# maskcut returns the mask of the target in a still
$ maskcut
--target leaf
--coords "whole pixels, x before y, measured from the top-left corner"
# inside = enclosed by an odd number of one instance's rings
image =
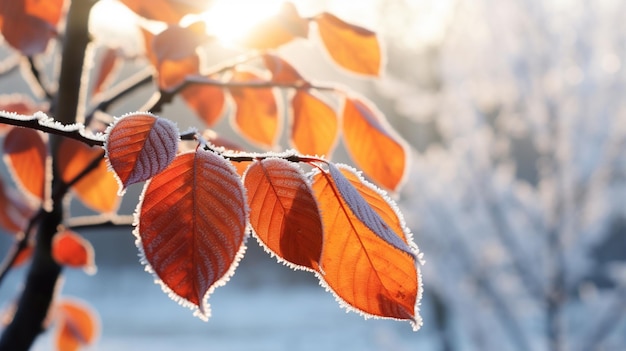
[[[107,159],[111,167],[115,172],[120,185],[121,193],[129,185],[149,179],[166,168],[172,161],[176,155],[178,142],[180,138],[178,131],[173,122],[147,113],[134,113],[119,118],[106,132],[105,150]]]
[[[5,230],[12,233],[17,233],[25,229],[30,219],[34,213],[34,210],[23,197],[21,193],[12,188],[5,186],[0,180],[0,226]]]
[[[114,48],[106,48],[104,52],[100,58],[100,63],[96,72],[96,77],[94,81],[93,92],[94,95],[99,94],[108,87],[113,80],[114,74],[117,70],[121,63],[121,61],[118,55],[118,50]]]
[[[291,142],[298,151],[304,154],[313,155],[330,155],[335,145],[339,132],[337,112],[329,106],[311,92],[306,90],[297,90],[295,95],[292,99],[291,103],[293,118],[291,132]]]
[[[375,33],[366,29],[345,22],[330,13],[322,13],[315,18],[322,41],[328,53],[335,62],[340,66],[352,72],[362,74],[376,76],[380,76],[382,67],[382,55],[379,41]]]
[[[225,96],[222,88],[206,85],[193,85],[185,88],[182,92],[182,96],[189,107],[210,127],[216,124],[225,111]]]
[[[416,305],[421,294],[418,269],[415,254],[404,241],[405,232],[393,232],[395,238],[389,238],[384,232],[393,228],[380,229],[380,218],[372,218],[369,210],[364,208],[369,206],[362,197],[353,195],[356,191],[334,166],[330,165],[331,173],[321,172],[313,177],[313,189],[319,204],[325,229],[322,253],[320,278],[324,280],[340,300],[366,315],[397,319],[409,320],[416,329],[422,322],[416,312]],[[398,245],[405,248],[398,249]]]
[[[247,218],[247,208],[243,187],[239,177],[229,162],[214,153],[200,149],[177,156],[167,169],[147,182],[138,209],[138,224],[134,232],[137,237],[137,243],[148,269],[156,275],[162,287],[171,297],[194,310],[194,314],[205,320],[210,316],[210,310],[206,300],[215,288],[224,284],[232,274],[243,252]]]
[[[174,24],[179,22],[183,17],[191,13],[199,13],[206,11],[212,0],[196,0],[192,1],[182,0],[152,0],[148,1],[144,0],[121,0],[126,6],[139,15],[148,19],[160,21]]]
[[[63,299],[55,304],[55,309],[59,322],[55,336],[55,343],[58,351],[76,351],[87,345],[93,344],[97,338],[99,331],[99,324],[97,315],[87,304],[71,299]]]
[[[118,185],[117,181],[113,173],[108,171],[106,162],[102,160],[95,169],[92,170],[79,181],[71,187],[80,201],[93,210],[98,212],[107,213],[114,212],[119,206],[120,199],[116,192]],[[57,153],[57,161],[61,178],[65,183],[69,183],[96,159],[104,159],[104,153],[103,149],[91,147],[74,139],[65,138],[61,140]]]
[[[199,58],[196,52],[197,47],[207,39],[202,22],[197,22],[187,27],[175,25],[171,25],[165,30],[153,37],[144,31],[144,39],[150,41],[148,48],[148,55],[153,60],[159,76],[158,82],[161,89],[166,89],[174,87],[182,83],[187,75],[199,74]]]
[[[90,242],[85,239],[80,235],[70,230],[65,230],[55,234],[52,243],[52,256],[58,264],[74,268],[83,268],[86,273],[90,274],[94,274],[96,270],[95,261],[95,255],[93,247]]]
[[[274,158],[253,163],[248,169],[245,175],[244,182],[248,196],[248,204],[250,208],[250,223],[257,237],[264,247],[283,260],[298,268],[309,268],[317,272],[322,248],[323,230],[318,207],[310,186],[299,168],[286,160]]]
[[[280,57],[276,55],[270,54],[264,54],[262,57],[265,65],[268,70],[272,73],[272,81],[278,83],[291,84],[300,83],[304,82],[304,79],[294,67],[286,61]]]
[[[24,190],[29,194],[42,201],[45,197],[46,169],[47,147],[39,133],[35,130],[24,128],[14,128],[9,131],[4,140],[4,159],[19,187]]]
[[[240,131],[242,135],[251,141],[265,147],[270,147],[276,144],[279,133],[279,114],[275,96],[271,88],[254,88],[238,87],[229,89],[229,90],[236,106],[235,114],[233,115],[235,124]],[[232,78],[231,82],[240,82],[257,83],[262,82],[261,78],[254,73],[247,71],[237,71]]]
[[[5,39],[11,46],[19,51],[26,56],[33,56],[44,52],[50,39],[57,35],[56,26],[60,18],[63,5],[63,0],[52,0],[48,1],[30,0],[2,0],[0,3],[0,30]]]
[[[407,166],[407,154],[406,147],[403,142],[393,131],[386,121],[382,113],[372,105],[359,98],[346,98],[343,113],[343,138],[347,149],[354,162],[374,181],[387,189],[394,191],[398,189],[404,177]]]
[[[279,12],[275,15],[262,21],[255,25],[249,30],[248,35],[238,41],[238,44],[249,49],[263,50],[274,49],[293,40],[298,37],[306,38],[308,35],[308,19],[301,17],[292,2],[285,2]]]

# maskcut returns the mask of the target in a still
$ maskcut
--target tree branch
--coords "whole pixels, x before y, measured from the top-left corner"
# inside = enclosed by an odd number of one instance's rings
[[[20,115],[8,112],[0,111],[0,123],[29,128],[42,131],[51,134],[65,137],[77,140],[91,146],[97,145],[102,146],[104,145],[104,137],[101,135],[93,135],[93,133],[87,132],[82,124],[78,124],[64,125],[54,120],[43,113],[38,113],[32,116]]]
[[[242,88],[253,89],[266,89],[270,88],[293,89],[299,90],[306,89],[314,89],[320,91],[326,91],[343,93],[346,90],[337,85],[319,85],[303,80],[291,83],[287,83],[270,81],[263,81],[243,82],[223,81],[203,76],[192,75],[187,77],[182,83],[177,86],[170,89],[158,91],[158,95],[142,108],[142,110],[149,111],[156,113],[160,112],[165,104],[170,103],[176,95],[180,93],[186,88],[193,85],[200,85],[213,86],[230,89]]]
[[[91,112],[88,113],[85,120],[85,124],[88,126],[96,111],[101,111],[105,112],[114,104],[134,91],[153,81],[153,70],[150,66],[137,72],[136,73],[100,95],[98,102]]]
[[[29,80],[29,85],[32,91],[37,95],[43,95],[46,99],[50,100],[54,100],[54,95],[48,87],[44,79],[40,68],[32,56],[28,56],[24,62],[27,66],[27,70],[33,79]]]

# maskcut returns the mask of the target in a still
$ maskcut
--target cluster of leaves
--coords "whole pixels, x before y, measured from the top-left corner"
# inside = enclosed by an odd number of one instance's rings
[[[1,100],[0,121],[25,128],[3,128],[5,161],[20,192],[7,186],[0,186],[0,226],[16,235],[18,245],[5,262],[2,277],[10,267],[25,261],[35,244],[32,234],[42,217],[70,192],[88,208],[115,218],[123,191],[131,184],[146,182],[134,219],[136,242],[147,268],[171,297],[194,310],[204,320],[210,315],[207,299],[212,291],[230,278],[245,250],[246,238],[249,232],[276,258],[292,267],[312,271],[344,306],[370,316],[408,320],[417,328],[422,324],[417,309],[422,291],[420,273],[421,256],[392,199],[351,167],[332,163],[323,157],[331,154],[340,135],[353,160],[373,182],[391,191],[399,189],[408,162],[405,146],[372,103],[343,87],[313,84],[273,50],[298,38],[308,38],[313,24],[333,63],[358,74],[377,76],[382,68],[381,49],[376,34],[324,12],[311,18],[301,17],[294,6],[287,2],[279,14],[261,23],[240,43],[246,54],[210,72],[202,72],[197,47],[214,43],[201,22],[180,26],[181,17],[207,9],[201,2],[124,0],[120,1],[144,18],[166,23],[166,29],[155,34],[143,28],[147,58],[153,67],[148,76],[122,89],[107,86],[123,58],[112,48],[106,49],[93,81],[92,111],[85,116],[85,124],[62,125],[46,115],[47,105],[34,103],[22,97]],[[8,44],[28,58],[43,53],[53,37],[63,12],[63,1],[0,1],[0,29]],[[172,122],[154,114],[179,94],[208,127],[213,127],[228,110],[235,128],[247,141],[265,150],[277,147],[284,115],[288,116],[293,151],[249,153],[210,130],[181,133]],[[52,243],[52,257],[61,265],[95,270],[92,247],[80,234],[61,226]],[[58,341],[75,345],[91,341],[97,328],[87,309],[59,302],[57,310],[64,311]],[[154,80],[158,90],[145,111],[114,118],[106,114],[108,107],[138,86]],[[50,146],[46,133],[64,136],[55,148]],[[26,28],[12,20],[38,24]],[[48,97],[56,95],[41,84]],[[88,319],[85,325],[72,325]]]

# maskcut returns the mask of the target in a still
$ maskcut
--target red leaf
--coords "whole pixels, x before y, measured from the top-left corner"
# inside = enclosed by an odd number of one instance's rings
[[[258,23],[249,31],[248,35],[237,43],[244,47],[251,49],[263,50],[274,49],[293,40],[297,37],[307,38],[308,34],[308,19],[300,17],[294,5],[290,2],[285,2],[282,7],[279,13]]]
[[[355,73],[377,76],[381,74],[382,60],[382,55],[379,42],[375,33],[368,30],[345,22],[330,13],[323,13],[315,18],[321,38],[328,53],[334,61],[342,67]]]
[[[120,199],[116,192],[118,185],[113,173],[108,170],[106,162],[103,159],[96,168],[91,171],[71,187],[80,200],[87,206],[96,211],[106,213],[113,212],[118,208]],[[94,148],[73,139],[64,138],[60,143],[57,154],[57,160],[61,177],[64,182],[68,183],[81,173],[84,169],[96,159],[104,157],[104,151],[99,148]]]
[[[17,233],[25,229],[29,220],[34,213],[34,210],[19,192],[12,188],[7,188],[0,180],[0,226],[7,231],[13,233]]]
[[[195,310],[194,314],[205,320],[211,314],[206,300],[213,290],[224,283],[232,274],[244,249],[247,210],[243,187],[239,177],[229,162],[213,153],[200,149],[195,152],[185,153],[177,156],[167,169],[147,182],[138,211],[138,225],[135,231],[138,245],[150,270],[154,272],[163,288],[174,299]]]
[[[95,259],[95,255],[93,247],[90,242],[85,239],[80,235],[70,230],[66,230],[55,234],[52,244],[52,256],[58,264],[76,268],[83,268],[87,273],[92,274],[96,272]]]
[[[272,74],[272,81],[279,83],[283,83],[288,84],[303,82],[304,79],[295,68],[286,61],[280,57],[276,55],[270,54],[264,54],[263,57],[264,63],[267,68]]]
[[[121,0],[126,6],[139,15],[149,19],[171,23],[177,23],[186,15],[192,13],[198,13],[206,11],[212,0],[196,0],[192,1],[182,0]]]
[[[76,351],[87,345],[93,344],[97,338],[99,331],[99,324],[97,315],[90,307],[85,304],[75,300],[63,299],[55,304],[59,325],[55,336],[56,346],[58,351]]]
[[[356,164],[373,180],[378,184],[390,190],[397,190],[403,180],[407,164],[407,154],[406,147],[403,142],[393,131],[386,121],[382,113],[373,106],[358,98],[346,98],[343,113],[343,136],[348,152]]]
[[[23,54],[27,56],[32,56],[44,52],[50,39],[56,35],[56,25],[60,18],[63,5],[63,0],[52,0],[48,1],[30,0],[2,0],[0,3],[0,30],[8,43]]]
[[[97,94],[101,92],[108,87],[114,78],[114,74],[121,63],[118,54],[118,50],[114,48],[106,48],[100,59],[100,63],[97,70],[96,75],[95,81],[93,89],[93,95]]]
[[[106,132],[105,150],[108,161],[118,178],[121,190],[125,189],[128,185],[147,180],[165,169],[172,161],[176,155],[178,142],[180,138],[177,128],[171,121],[163,119],[148,113],[136,113],[124,116],[118,119]]]
[[[5,155],[4,159],[19,187],[43,202],[45,195],[45,187],[47,175],[46,165],[47,151],[47,147],[39,133],[35,130],[24,128],[14,128],[9,131],[4,140],[4,149]]]
[[[416,304],[421,293],[418,269],[413,245],[407,245],[403,239],[407,239],[404,232],[393,232],[389,238],[389,231],[393,230],[394,225],[387,225],[379,216],[375,215],[369,206],[344,177],[331,165],[331,174],[324,172],[315,175],[313,181],[313,189],[320,206],[325,231],[321,262],[321,277],[340,299],[353,308],[367,315],[397,319],[410,320],[415,329],[421,325],[420,317],[416,313]]]
[[[214,126],[219,120],[224,113],[225,107],[225,97],[224,92],[221,88],[207,85],[193,85],[186,88],[182,91],[182,95],[189,107],[209,126]]]
[[[297,91],[291,102],[293,116],[293,120],[291,134],[291,142],[298,151],[304,154],[315,155],[329,155],[334,147],[339,133],[337,113],[329,106],[311,92],[304,90],[297,90]]]
[[[323,230],[317,203],[310,187],[300,169],[290,162],[280,159],[268,159],[253,163],[247,170],[244,183],[248,194],[248,203],[250,207],[250,222],[259,241],[271,252],[297,268],[308,268],[317,271],[322,248]]]
[[[241,134],[253,142],[265,147],[270,147],[275,144],[279,135],[279,114],[275,96],[271,88],[250,88],[243,87],[229,89],[236,106],[236,110],[234,116],[235,124],[240,129]],[[245,71],[237,71],[231,80],[234,82],[239,82],[258,83],[263,82],[259,76],[251,72]]]

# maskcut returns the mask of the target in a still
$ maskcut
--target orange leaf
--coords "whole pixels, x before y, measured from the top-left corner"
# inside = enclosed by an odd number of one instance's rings
[[[177,128],[171,121],[146,113],[136,113],[121,117],[107,130],[106,135],[105,147],[107,160],[115,172],[119,182],[121,191],[131,184],[147,180],[163,170],[172,162],[177,151],[177,145],[180,138]]]
[[[366,29],[345,22],[330,13],[323,13],[315,18],[321,38],[328,53],[335,62],[340,66],[352,72],[367,75],[379,76],[381,72],[382,62],[382,55],[379,42],[375,33]]]
[[[211,314],[206,300],[213,290],[224,283],[232,274],[244,249],[247,213],[246,201],[241,181],[230,163],[223,158],[211,152],[200,149],[194,152],[185,153],[177,156],[167,169],[147,182],[138,211],[138,224],[134,232],[138,239],[137,244],[150,271],[155,274],[164,290],[173,298],[194,310],[194,314],[205,320]]]
[[[171,88],[183,82],[184,78],[188,75],[197,74],[199,71],[199,59],[196,52],[196,48],[207,39],[202,22],[197,22],[187,27],[183,27],[176,25],[171,25],[165,30],[154,37],[151,41],[151,45],[149,52],[153,52],[159,77],[159,87],[163,89]],[[145,40],[150,40],[149,35],[144,33]]]
[[[25,0],[25,6],[24,10],[26,14],[39,18],[47,22],[53,26],[57,25],[61,17],[64,7],[64,0]],[[15,0],[8,0],[13,1]]]
[[[212,0],[196,0],[192,1],[180,0],[121,0],[125,5],[140,16],[153,20],[161,21],[169,23],[177,23],[186,15],[192,13],[198,13],[206,11]]]
[[[280,159],[267,159],[262,161],[253,163],[246,172],[244,182],[248,196],[248,203],[250,207],[250,222],[255,232],[256,236],[266,249],[278,256],[281,261],[285,261],[298,268],[308,268],[317,271],[322,248],[323,233],[319,210],[311,189],[300,169],[288,161]]]
[[[277,14],[258,23],[249,30],[248,35],[238,41],[238,44],[246,48],[252,49],[263,50],[274,49],[293,40],[297,37],[307,38],[308,34],[308,19],[300,17],[294,5],[290,2],[285,2],[280,10]]]
[[[44,191],[46,182],[46,169],[47,147],[39,133],[35,130],[24,128],[13,128],[7,134],[4,141],[4,149],[5,155],[4,159],[19,187],[40,200],[43,200],[45,195]]]
[[[96,211],[106,213],[115,211],[119,205],[119,197],[116,193],[117,186],[117,182],[113,173],[108,170],[106,162],[102,160],[95,169],[92,170],[79,181],[72,186],[72,189],[80,200],[87,206]],[[94,148],[73,139],[64,138],[60,143],[57,155],[57,160],[62,180],[67,183],[71,181],[96,159],[104,157],[104,151],[99,148]]]
[[[291,142],[298,151],[304,154],[315,155],[329,155],[334,147],[339,133],[337,113],[329,106],[309,91],[298,89],[291,102],[293,117],[291,135]]]
[[[346,98],[343,113],[343,136],[348,152],[356,164],[373,180],[378,184],[390,190],[397,190],[403,179],[407,165],[407,152],[404,143],[393,131],[386,121],[382,113],[373,106],[362,99],[354,98]]]
[[[204,85],[193,85],[186,88],[182,91],[182,96],[189,107],[209,126],[214,126],[219,120],[224,113],[225,107],[225,98],[224,91],[219,87]]]
[[[97,71],[94,85],[93,90],[93,95],[97,94],[101,92],[109,86],[113,79],[116,70],[121,63],[118,54],[117,49],[111,48],[106,48],[100,59],[100,63]]]
[[[56,35],[56,25],[59,21],[63,4],[63,0],[38,1],[36,0],[2,0],[0,3],[0,30],[8,43],[24,55],[31,56],[44,52],[50,39]]]
[[[59,319],[59,325],[55,336],[57,351],[76,351],[87,345],[93,344],[97,337],[99,332],[99,324],[97,315],[90,307],[85,304],[75,300],[63,299],[55,304],[57,315]]]
[[[66,230],[55,234],[52,244],[52,256],[58,264],[76,268],[83,268],[87,273],[91,274],[95,273],[96,268],[95,263],[95,255],[93,247],[90,242],[85,239],[80,235],[70,230]]]
[[[405,232],[395,232],[375,213],[358,193],[333,165],[329,165],[332,174],[324,172],[314,175],[313,188],[323,214],[324,234],[320,276],[341,300],[353,308],[367,315],[397,319],[410,320],[416,329],[421,323],[415,307],[420,295],[419,274],[415,255],[412,248],[401,239],[405,237]]]
[[[275,96],[271,88],[253,88],[240,87],[229,89],[236,106],[236,110],[234,116],[235,124],[246,138],[265,147],[270,147],[275,144],[279,135],[279,114]],[[263,82],[260,77],[251,72],[245,71],[237,71],[231,80],[234,82],[243,82],[256,83]]]
[[[27,224],[34,212],[33,208],[29,206],[28,202],[24,198],[21,193],[12,188],[7,188],[0,180],[0,226],[8,232],[15,233],[25,230]]]
[[[272,81],[279,83],[283,83],[287,84],[303,82],[304,79],[295,68],[286,61],[280,57],[276,55],[270,54],[264,54],[263,57],[264,63],[267,68],[272,74]]]

